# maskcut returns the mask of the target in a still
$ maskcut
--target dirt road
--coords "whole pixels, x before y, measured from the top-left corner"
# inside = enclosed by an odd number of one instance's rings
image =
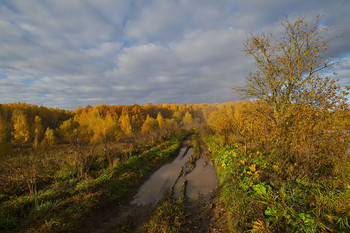
[[[218,197],[217,178],[210,155],[203,143],[199,140],[198,148],[192,148],[192,141],[189,137],[183,144],[182,148],[176,159],[172,162],[163,166],[153,173],[145,183],[136,191],[132,192],[129,198],[120,203],[113,203],[100,209],[86,219],[79,232],[94,232],[98,233],[121,232],[133,232],[139,226],[150,218],[157,205],[169,197],[178,198],[182,195],[184,198],[186,214],[186,220],[184,224],[184,232],[230,232],[227,223],[227,215]]]

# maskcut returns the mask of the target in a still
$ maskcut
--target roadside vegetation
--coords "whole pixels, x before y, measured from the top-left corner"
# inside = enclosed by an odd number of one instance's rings
[[[139,233],[148,232],[160,233],[167,232],[184,232],[185,230],[184,226],[187,220],[185,210],[185,206],[183,198],[176,200],[171,197],[165,201],[158,206],[154,213],[148,221],[140,226],[140,227],[135,231]]]
[[[214,158],[221,187],[221,197],[230,213],[232,229],[239,232],[350,232],[350,197],[349,110],[347,98],[349,87],[341,86],[336,80],[321,76],[321,71],[334,64],[334,60],[325,56],[328,44],[322,36],[325,30],[319,26],[319,18],[312,24],[300,18],[294,22],[286,20],[282,22],[283,35],[275,35],[268,33],[252,34],[245,45],[244,50],[255,59],[257,71],[249,75],[247,86],[237,89],[244,97],[257,100],[237,102],[233,107],[223,107],[211,113],[207,121],[210,127],[203,130],[203,137]]]
[[[220,195],[230,214],[232,228],[237,232],[251,231],[258,232],[348,232],[350,228],[349,221],[350,202],[349,177],[350,168],[348,157],[333,163],[331,170],[319,176],[318,178],[310,176],[309,172],[304,170],[304,166],[297,162],[290,161],[277,150],[269,151],[251,150],[245,154],[244,148],[233,143],[229,145],[224,145],[214,136],[206,136],[206,142],[214,158],[219,180],[221,186]],[[316,167],[318,162],[314,162]]]

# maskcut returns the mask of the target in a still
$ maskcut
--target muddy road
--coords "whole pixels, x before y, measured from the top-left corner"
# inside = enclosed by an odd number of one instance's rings
[[[177,178],[181,170],[185,167],[192,152],[192,149],[188,148],[182,148],[179,154],[175,160],[171,163],[165,165],[156,171],[140,188],[134,199],[131,203],[137,205],[142,206],[146,206],[151,205],[149,206],[155,207],[164,198],[166,194],[168,194],[171,187],[175,185],[175,183],[178,179]],[[180,192],[181,190],[181,184],[180,186]]]
[[[121,232],[134,232],[140,225],[148,220],[153,213],[157,205],[163,201],[171,197],[177,199],[181,197],[184,198],[186,209],[186,215],[185,232],[229,232],[227,225],[227,216],[217,194],[217,188],[218,182],[213,162],[209,153],[202,142],[196,148],[192,148],[192,142],[191,138],[187,138],[184,142],[182,147],[178,155],[174,161],[161,167],[152,174],[143,184],[139,189],[134,191],[127,200],[122,203],[115,203],[97,210],[94,214],[87,218],[82,227],[78,232],[94,232],[98,233]]]

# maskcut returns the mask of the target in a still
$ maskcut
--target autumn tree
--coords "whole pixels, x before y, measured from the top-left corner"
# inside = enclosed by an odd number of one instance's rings
[[[42,142],[43,145],[48,145],[48,146],[56,144],[56,139],[55,134],[53,129],[51,129],[48,127],[45,132],[45,134],[44,138]]]
[[[99,116],[95,116],[94,120],[94,124],[92,124],[92,128],[94,133],[93,137],[91,138],[91,142],[106,142],[109,140],[115,140],[118,133],[119,132],[117,122],[110,116],[112,115],[106,115],[104,118]]]
[[[10,148],[8,144],[9,130],[8,124],[6,120],[0,114],[0,157],[6,155],[9,151]]]
[[[22,111],[15,111],[12,116],[12,119],[14,131],[12,133],[13,138],[12,142],[22,144],[22,145],[30,140],[30,126],[27,118]]]
[[[34,140],[33,145],[34,147],[38,146],[43,137],[44,132],[42,124],[42,121],[40,117],[39,116],[35,116],[35,118],[33,128],[33,132]]]
[[[213,111],[208,119],[208,123],[211,128],[220,135],[223,135],[224,139],[224,144],[227,144],[229,141],[229,135],[232,133],[234,124],[234,112],[232,108],[230,107],[223,107],[223,108]]]
[[[163,130],[165,126],[165,121],[160,111],[157,116],[157,120],[158,124],[160,130]]]
[[[119,120],[121,129],[123,130],[126,135],[130,135],[132,132],[132,127],[130,119],[129,114],[124,114],[120,116]]]
[[[174,119],[165,119],[165,122],[164,127],[166,135],[170,135],[175,132],[179,129],[178,126],[177,121]]]
[[[267,103],[273,109],[273,114],[268,115],[276,124],[286,124],[294,114],[300,105],[306,105],[324,109],[334,109],[338,104],[345,101],[344,93],[339,85],[335,80],[321,76],[321,72],[334,64],[334,59],[327,56],[326,52],[330,41],[324,40],[324,36],[325,28],[320,28],[319,21],[319,17],[317,17],[314,23],[309,23],[303,18],[299,18],[295,22],[291,22],[287,19],[281,23],[283,31],[281,34],[273,34],[269,32],[264,32],[260,34],[252,34],[244,45],[244,52],[254,59],[257,70],[249,75],[247,85],[236,89],[244,98],[260,100]]]
[[[266,109],[266,103],[261,102],[257,101],[252,102],[250,101],[240,101],[235,105],[234,118],[234,122],[233,131],[236,137],[236,141],[244,146],[245,152],[247,152],[247,148],[262,149],[262,147],[266,148],[275,139],[274,134],[276,133],[272,128],[271,120],[266,115],[256,111],[256,109]],[[272,114],[271,108],[269,114]]]
[[[76,116],[75,114],[74,121],[75,121],[79,124],[78,131],[75,133],[78,133],[77,140],[78,143],[89,143],[93,134],[93,130],[91,129],[91,125],[94,124],[92,120],[91,119],[91,115],[88,110],[85,110],[81,108],[78,108],[76,111]]]
[[[146,118],[146,119],[141,128],[141,133],[144,135],[155,132],[157,129],[158,131],[159,125],[157,119],[155,119],[151,117],[148,114]]]
[[[76,141],[79,134],[79,123],[73,119],[68,119],[61,124],[58,130],[58,132],[61,138],[66,141],[71,143],[74,141]]]
[[[6,141],[8,137],[8,124],[4,118],[0,115],[0,142]]]
[[[193,122],[193,118],[190,112],[187,111],[185,115],[183,117],[183,122],[186,128],[190,128],[192,126]]]
[[[122,119],[124,119],[126,123],[128,117],[129,119],[130,124],[131,128],[131,131],[127,130],[124,132],[128,132],[125,134],[129,134],[131,132],[136,132],[140,130],[143,123],[146,117],[146,112],[144,108],[136,104],[132,104],[134,105],[128,105],[123,107],[122,114]]]
[[[350,140],[350,133],[346,119],[348,108],[347,97],[350,87],[341,85],[334,79],[324,76],[324,72],[336,62],[326,54],[329,42],[324,36],[326,29],[320,27],[319,16],[311,24],[303,18],[299,18],[292,23],[287,19],[281,23],[282,29],[281,34],[274,34],[267,32],[259,34],[252,34],[244,46],[244,51],[254,59],[256,68],[255,72],[249,74],[247,85],[237,89],[243,97],[255,100],[255,104],[251,105],[254,109],[252,116],[243,121],[244,127],[251,139],[256,139],[260,142],[253,144],[263,147],[265,151],[278,150],[280,156],[284,156],[285,160],[297,162],[300,171],[307,172],[310,178],[316,179],[321,176],[331,176],[335,162],[342,158],[347,153]],[[254,130],[247,129],[247,122],[253,122],[257,122]]]
[[[182,115],[180,111],[174,111],[172,115],[172,120],[173,118],[176,122],[180,123],[182,119]]]

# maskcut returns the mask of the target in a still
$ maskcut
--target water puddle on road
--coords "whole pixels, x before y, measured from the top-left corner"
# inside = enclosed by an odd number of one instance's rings
[[[188,160],[193,149],[188,150],[184,149],[181,149],[179,154],[177,158],[171,163],[163,166],[159,169],[141,186],[138,192],[135,196],[131,204],[144,205],[150,205],[154,207],[159,201],[163,199],[164,195],[170,188],[174,183],[178,176],[179,172]],[[188,152],[185,154],[186,150]]]
[[[166,193],[173,187],[174,197],[179,198],[181,194],[181,187],[183,182],[187,179],[187,185],[185,191],[185,196],[191,200],[196,200],[200,194],[205,197],[209,197],[217,184],[217,177],[214,166],[209,165],[209,160],[202,158],[197,159],[195,168],[185,176],[178,177],[182,169],[188,171],[188,161],[192,153],[192,149],[187,150],[182,148],[177,158],[171,163],[165,165],[156,171],[140,188],[131,204],[142,205],[150,205],[154,208],[160,200],[161,201]]]
[[[181,186],[185,179],[188,180],[185,192],[186,197],[190,199],[190,200],[194,200],[198,199],[198,195],[202,195],[204,197],[209,197],[215,188],[217,184],[217,177],[216,172],[214,167],[210,165],[208,159],[200,158],[196,161],[196,165],[193,171],[188,174],[184,177],[180,177],[176,184],[174,188],[174,197],[179,198],[181,194]]]

